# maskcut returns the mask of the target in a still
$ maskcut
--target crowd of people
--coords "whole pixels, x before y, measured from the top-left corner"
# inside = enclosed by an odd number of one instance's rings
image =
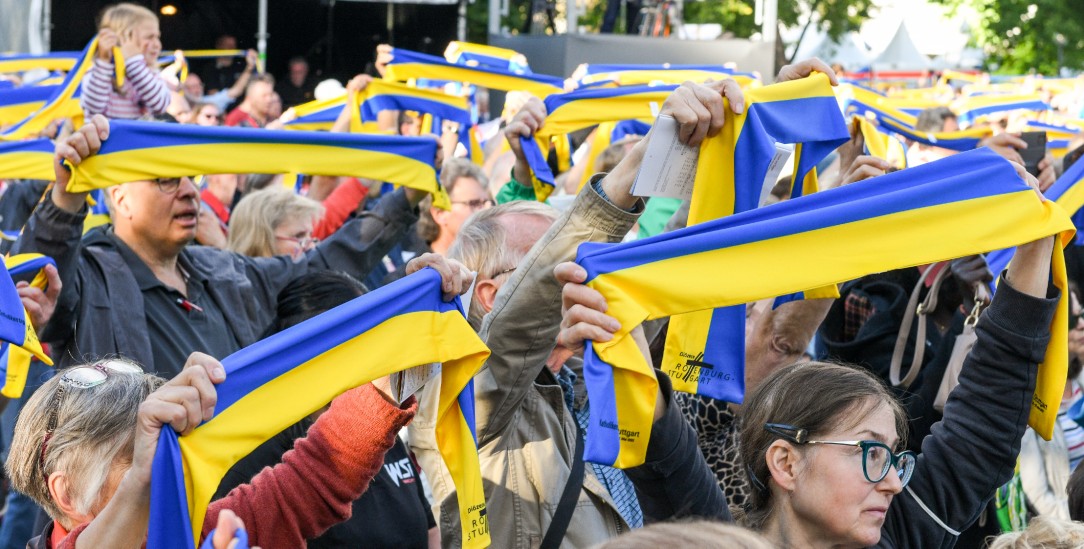
[[[475,547],[478,535],[496,548],[739,547],[1084,547],[1084,511],[1084,324],[1077,290],[1084,281],[1084,248],[1071,244],[1062,251],[1055,235],[1020,243],[1006,267],[980,254],[873,274],[839,284],[838,296],[745,305],[743,397],[732,403],[682,391],[662,369],[671,322],[665,318],[623,327],[577,256],[582,245],[632,243],[690,229],[694,198],[641,197],[633,193],[655,131],[618,131],[620,117],[558,137],[539,160],[529,146],[557,104],[536,93],[509,89],[499,116],[489,116],[485,83],[449,82],[438,71],[429,85],[473,105],[471,132],[428,112],[385,108],[362,131],[438,141],[439,195],[358,176],[224,173],[98,183],[93,194],[73,190],[72,167],[104,155],[114,121],[246,128],[286,135],[313,105],[340,100],[341,110],[325,128],[334,134],[358,131],[356,107],[375,79],[391,79],[398,50],[381,45],[368,75],[318,84],[303,56],[291,59],[283,80],[262,72],[256,52],[233,53],[237,40],[225,35],[214,46],[224,54],[191,73],[180,50],[162,67],[158,19],[147,8],[122,2],[102,12],[92,64],[81,77],[80,116],[57,121],[34,139],[52,139],[53,180],[9,178],[0,152],[0,224],[8,257],[38,253],[51,259],[36,284],[18,278],[17,294],[56,367],[32,360],[22,397],[1,397],[7,498],[0,531],[0,548],[142,547],[148,535],[155,457],[163,429],[186,437],[214,416],[227,356],[428,268],[440,274],[445,300],[461,299],[464,316],[491,353],[473,380],[471,419],[485,501],[484,525],[462,523],[452,465],[440,451],[441,379],[432,378],[413,395],[398,395],[388,377],[348,390],[233,462],[196,529],[208,547]],[[1030,76],[997,84],[988,75],[948,74],[937,84],[846,80],[843,71],[814,58],[785,66],[771,83],[722,68],[700,80],[664,82],[669,67],[642,68],[649,83],[674,84],[656,114],[673,118],[680,143],[696,148],[747,112],[749,90],[826,75],[838,97],[849,135],[817,165],[820,193],[942,161],[965,149],[992,148],[1039,197],[1077,174],[1084,141],[1081,81]],[[585,380],[585,351],[628,334],[656,375],[658,388],[642,462],[622,468],[584,458],[598,393]],[[1044,363],[1063,291],[1069,293],[1067,376],[1052,435],[1028,427],[1040,364]],[[759,207],[797,199],[804,174],[771,172]],[[1033,94],[1037,101],[959,113],[970,98]],[[448,62],[492,71],[501,49]],[[1051,137],[1043,150],[1021,133],[1040,127]],[[354,356],[342,368],[364,368],[388,357]],[[1070,281],[1064,291],[1053,282],[1063,253]],[[530,75],[519,55],[508,74]],[[720,271],[713,283],[725,287],[728,273]],[[735,153],[733,163],[761,163]],[[6,74],[13,87],[33,85]],[[722,176],[696,184],[727,184]]]

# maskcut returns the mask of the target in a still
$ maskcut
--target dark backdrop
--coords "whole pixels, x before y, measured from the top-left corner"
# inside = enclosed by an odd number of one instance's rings
[[[337,1],[333,7],[325,0],[269,0],[268,29],[268,70],[277,77],[285,77],[288,59],[297,54],[307,58],[314,73],[319,73],[321,78],[336,77],[343,81],[363,70],[371,63],[376,44],[388,41],[386,22],[388,3]],[[157,12],[162,5],[171,4],[177,7],[177,14],[172,16],[159,15],[164,53],[177,49],[211,49],[218,35],[228,33],[236,36],[240,48],[256,48],[258,0],[135,0]],[[455,39],[456,6],[395,4],[394,46],[441,55],[448,41]],[[112,0],[52,0],[52,47],[54,51],[82,49],[95,33],[97,16],[103,8],[116,2]]]

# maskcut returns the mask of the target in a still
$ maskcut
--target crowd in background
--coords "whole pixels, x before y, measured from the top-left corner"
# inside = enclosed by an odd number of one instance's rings
[[[1055,236],[1020,244],[1008,266],[993,267],[982,254],[872,274],[839,285],[839,297],[746,305],[744,402],[733,403],[678,391],[661,369],[668,319],[622,327],[576,260],[580,244],[636,242],[690,227],[690,199],[635,196],[632,190],[652,137],[642,129],[617,135],[598,125],[568,134],[570,167],[555,149],[542,159],[554,178],[549,200],[539,200],[539,161],[524,143],[544,131],[549,103],[535,93],[508,91],[499,116],[489,117],[487,90],[452,82],[441,88],[473,100],[479,156],[456,124],[419,111],[385,110],[376,119],[378,135],[431,138],[438,142],[439,187],[448,202],[416,188],[347,176],[223,173],[122,182],[91,194],[70,190],[71,168],[100,154],[116,119],[288,133],[314,103],[346,98],[328,132],[356,132],[348,108],[395,63],[396,49],[380,47],[369,74],[317,83],[304,57],[292,58],[280,79],[263,72],[253,50],[198,62],[179,53],[162,69],[158,18],[146,8],[122,3],[103,12],[93,62],[81,79],[81,120],[60,120],[41,133],[55,144],[54,180],[7,178],[0,153],[0,223],[8,255],[43,254],[56,264],[43,267],[44,284],[17,283],[23,306],[57,367],[33,360],[21,398],[4,398],[3,445],[8,492],[0,532],[0,548],[140,547],[147,534],[152,464],[163,428],[187,435],[212,415],[225,357],[426,268],[437,270],[448,298],[462,294],[469,323],[491,352],[474,381],[474,423],[492,547],[1077,547],[1084,542],[1084,424],[1084,326],[1078,293],[1084,277],[1081,249],[1072,243],[1064,251],[1069,277],[1068,373],[1050,440],[1026,425],[1061,293],[1051,280]],[[239,459],[220,482],[200,530],[215,548],[234,547],[241,529],[254,547],[460,547],[466,542],[450,468],[438,450],[436,380],[401,400],[383,378],[344,393]],[[937,140],[973,135],[969,148],[990,148],[1040,195],[1062,181],[1084,150],[1084,86],[1077,80],[1016,79],[1011,90],[1040,96],[1045,106],[968,116],[951,109],[991,83],[988,76],[958,75],[911,94],[903,83],[853,82],[814,58],[783,67],[774,84],[827,75],[848,119],[849,138],[817,166],[823,192],[946,160],[961,151]],[[591,407],[582,359],[586,341],[605,342],[629,333],[659,379],[644,463],[624,469],[583,460]],[[722,79],[681,82],[657,109],[676,120],[678,140],[695,148],[747,108],[742,94],[768,83]],[[789,201],[802,176],[785,172],[768,186],[764,206]],[[914,139],[862,127],[884,115],[912,121]],[[1062,129],[1039,152],[1022,134],[1039,123]],[[214,48],[235,51],[236,39],[223,35]],[[90,227],[94,213],[108,215],[108,222]]]

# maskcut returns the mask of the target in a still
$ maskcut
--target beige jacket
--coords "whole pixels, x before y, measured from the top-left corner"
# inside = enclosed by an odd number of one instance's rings
[[[475,380],[476,402],[476,426],[492,548],[531,549],[538,547],[550,523],[572,467],[576,430],[574,419],[565,406],[561,388],[544,364],[554,345],[561,318],[561,289],[552,272],[557,263],[573,260],[580,242],[620,242],[640,215],[621,210],[599,195],[590,184],[520,263],[510,280],[501,288],[492,311],[485,317],[480,334],[493,353]],[[613,501],[590,467],[586,467],[583,489],[562,545],[563,549],[588,547],[630,529],[617,512]],[[419,413],[412,427],[411,446],[429,478],[439,510],[443,547],[461,547],[461,531],[454,487],[435,447],[431,415]],[[426,386],[419,409],[435,410],[436,387]]]

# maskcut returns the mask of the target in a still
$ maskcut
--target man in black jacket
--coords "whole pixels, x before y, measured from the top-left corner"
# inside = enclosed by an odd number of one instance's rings
[[[190,352],[201,351],[220,358],[256,341],[273,317],[278,293],[290,280],[312,268],[344,271],[362,279],[417,219],[416,206],[424,194],[407,188],[385,196],[369,215],[351,221],[296,262],[287,257],[255,258],[207,247],[190,246],[195,236],[200,204],[198,190],[189,178],[131,182],[108,189],[114,210],[114,225],[98,229],[82,239],[83,220],[87,214],[85,195],[66,192],[70,173],[58,163],[64,159],[76,164],[97,152],[109,132],[108,120],[99,116],[57,145],[57,182],[48,198],[35,210],[12,253],[39,252],[55,259],[64,286],[53,317],[41,335],[59,349],[55,360],[63,367],[104,356],[122,355],[143,365],[146,370],[168,378],[178,372]]]

